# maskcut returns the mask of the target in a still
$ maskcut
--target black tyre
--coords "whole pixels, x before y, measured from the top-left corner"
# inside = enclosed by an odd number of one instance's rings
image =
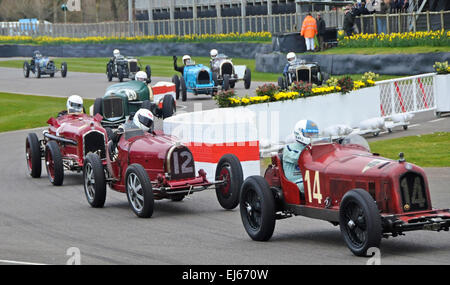
[[[152,186],[150,180],[146,171],[141,165],[137,164],[133,164],[128,167],[126,174],[126,187],[127,197],[129,204],[133,211],[138,217],[143,218],[149,218],[153,215],[154,201]]]
[[[151,83],[151,77],[152,73],[150,65],[146,65],[145,70],[145,71],[147,75],[147,83]]]
[[[251,85],[251,71],[248,67],[245,72],[244,79],[244,85],[245,89],[250,89]]]
[[[118,74],[118,78],[120,82],[123,82],[124,76],[124,72],[122,66],[118,66],[117,69]]]
[[[403,130],[406,130],[404,131],[408,130],[408,125],[403,125]]]
[[[53,78],[54,78],[55,73],[50,73],[50,77]]]
[[[102,115],[103,114],[102,111],[102,98],[96,98],[94,102],[93,113],[94,117],[97,113],[98,114]]]
[[[24,62],[23,67],[23,73],[25,78],[29,78],[30,72],[30,66],[28,62]]]
[[[172,83],[174,83],[176,88],[176,99],[179,100],[180,94],[180,80],[178,76],[176,75],[175,74],[172,78]]]
[[[236,84],[236,81],[230,81],[230,83],[229,84],[231,89],[234,89]]]
[[[68,70],[67,67],[67,63],[65,62],[64,61],[61,65],[61,76],[64,78],[66,78]]]
[[[102,162],[100,158],[97,154],[88,153],[86,157],[85,162],[83,167],[84,189],[87,200],[91,207],[96,208],[101,208],[104,206],[106,198],[106,183],[105,174]]]
[[[36,65],[36,69],[35,74],[36,78],[41,78],[41,73],[40,66],[38,65]]]
[[[351,251],[357,256],[367,256],[367,250],[374,247],[378,248],[381,242],[382,234],[381,216],[380,216],[378,207],[370,194],[366,191],[362,189],[356,189],[350,191],[345,194],[340,205],[339,216],[339,221],[340,227],[344,240]]]
[[[165,119],[170,117],[174,114],[176,109],[175,105],[175,101],[172,96],[173,95],[165,95],[163,99],[162,114],[162,118]]]
[[[231,210],[237,207],[239,203],[240,194],[240,190],[243,182],[243,172],[241,164],[239,160],[235,155],[231,154],[225,154],[220,160],[217,166],[215,175],[216,181],[225,180],[225,183],[220,185],[216,185],[216,195],[218,200],[220,204],[224,209]]]
[[[186,83],[183,77],[181,77],[180,80],[180,89],[182,100],[183,102],[187,101],[187,90]]]
[[[27,165],[28,171],[31,177],[36,178],[40,178],[42,170],[41,152],[40,143],[36,134],[35,133],[31,133],[27,135],[26,144],[26,155]]]
[[[230,79],[228,74],[224,74],[226,75],[223,75],[223,84],[222,86],[223,90],[228,91],[230,88]]]
[[[284,78],[280,76],[278,79],[278,85],[281,90],[285,90],[286,89],[285,84]]]
[[[109,63],[107,66],[107,78],[109,82],[111,82],[113,78],[113,74],[112,67]]]
[[[212,79],[214,83],[214,86],[219,86],[218,76],[216,72],[213,72],[212,75]]]
[[[54,141],[49,141],[46,146],[45,155],[45,160],[48,177],[51,183],[55,186],[60,186],[63,184],[64,176],[64,169],[62,157],[58,144]]]
[[[259,176],[251,176],[245,180],[242,186],[240,200],[241,198],[240,211],[241,217],[245,230],[252,239],[256,241],[267,241],[272,237],[275,227],[276,220],[275,211],[275,201],[269,185],[263,177]]]

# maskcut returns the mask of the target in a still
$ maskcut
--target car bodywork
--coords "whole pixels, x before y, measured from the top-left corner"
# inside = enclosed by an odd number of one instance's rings
[[[318,63],[314,62],[309,63],[302,60],[298,60],[291,63],[288,69],[287,76],[283,77],[279,77],[278,84],[281,89],[286,89],[295,82],[300,82],[300,81],[304,82],[318,85],[322,85],[328,78],[328,74],[322,72]]]
[[[156,109],[162,110],[163,106],[163,101],[165,96],[172,96],[175,103],[175,84],[168,82],[160,82],[153,86],[147,85],[146,83],[139,81],[128,81],[130,82],[119,83],[108,87],[103,98],[98,98],[94,105],[94,114],[100,113],[103,116],[102,125],[106,127],[116,128],[125,122],[128,116],[132,113],[137,112],[140,108],[145,107],[143,104],[146,100],[156,105]]]
[[[104,179],[111,189],[130,195],[128,175],[131,168],[137,165],[145,171],[144,177],[151,185],[152,197],[140,195],[145,199],[158,200],[165,199],[180,200],[191,194],[209,189],[215,186],[219,201],[224,208],[235,208],[238,203],[238,194],[231,191],[239,191],[242,180],[242,169],[237,159],[237,165],[229,164],[219,165],[216,174],[216,181],[212,182],[206,178],[206,172],[201,169],[196,172],[193,156],[189,148],[183,145],[174,137],[165,135],[160,131],[145,132],[136,128],[129,128],[118,132],[115,137],[109,142],[107,160],[107,164],[104,171],[99,172],[101,176],[106,172],[106,177],[95,176],[96,184],[100,180]],[[89,202],[89,192],[105,192],[106,188],[91,190],[88,185],[94,185],[86,181],[85,188]],[[228,199],[234,199],[233,203],[229,204],[221,202]],[[96,207],[103,207],[104,199],[100,204],[92,205]],[[139,217],[150,217],[151,215],[141,215],[134,211]],[[86,172],[84,177],[94,177]],[[130,199],[130,208],[135,209]],[[142,180],[141,185],[146,184]]]
[[[216,75],[212,78],[217,80],[216,86],[217,85],[223,86],[224,82],[224,76],[227,74],[229,82],[231,88],[234,88],[236,82],[240,80],[244,80],[245,89],[249,89],[251,84],[251,73],[247,66],[243,65],[233,65],[232,59],[223,54],[219,54],[217,57],[211,60],[211,66],[212,72]]]
[[[299,158],[298,165],[302,173],[304,189],[304,194],[300,192],[298,186],[286,178],[283,169],[283,157],[281,153],[273,155],[271,164],[266,171],[264,176],[275,202],[276,218],[281,219],[297,215],[328,221],[336,225],[341,223],[341,232],[348,224],[342,224],[341,213],[342,202],[348,192],[358,189],[368,193],[372,202],[376,203],[377,219],[381,219],[381,235],[386,238],[390,236],[395,237],[410,231],[419,230],[448,231],[450,226],[450,213],[449,209],[437,210],[432,208],[429,186],[426,174],[422,168],[407,162],[401,157],[399,161],[388,159],[372,153],[366,148],[356,143],[347,143],[332,142],[313,145],[308,145]],[[358,255],[363,253],[354,253]]]
[[[185,82],[186,91],[194,94],[195,95],[203,94],[208,95],[213,95],[218,89],[214,82],[212,77],[212,73],[210,68],[201,64],[196,64],[193,62],[185,66],[184,71],[183,78]]]
[[[57,185],[62,185],[62,177],[56,177],[59,173],[55,173],[55,169],[59,167],[70,171],[81,172],[84,164],[84,161],[88,153],[96,153],[101,159],[104,164],[106,164],[106,153],[107,133],[100,123],[102,119],[100,115],[93,117],[83,114],[66,114],[55,118],[51,118],[47,121],[49,128],[43,132],[43,139],[38,141],[32,142],[27,138],[26,148],[27,164],[30,171],[34,168],[38,167],[40,169],[41,158],[45,160],[48,174],[51,182]],[[49,150],[46,146],[51,142],[57,143],[59,155],[53,153],[49,156]],[[36,143],[39,145],[38,152],[32,153],[33,149],[31,145]],[[32,156],[39,157],[39,163],[33,166]],[[40,177],[40,172],[36,178]]]

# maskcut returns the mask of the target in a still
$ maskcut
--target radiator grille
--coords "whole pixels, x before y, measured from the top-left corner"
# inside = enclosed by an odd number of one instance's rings
[[[105,145],[105,138],[103,133],[96,131],[92,131],[84,135],[84,156],[85,156],[89,153],[95,153],[99,155],[101,159],[105,159],[106,158]]]
[[[123,114],[123,102],[121,98],[117,97],[110,97],[112,98],[107,98],[103,100],[103,114],[105,118],[109,119],[114,118],[122,118]]]
[[[417,174],[418,173],[409,172],[400,177],[400,190],[402,198],[403,204],[403,210],[406,212],[425,210],[429,209],[428,208],[427,194],[424,181],[421,175]]]

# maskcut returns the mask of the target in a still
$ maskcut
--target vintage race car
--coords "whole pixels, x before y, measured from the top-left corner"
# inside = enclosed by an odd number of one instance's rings
[[[53,185],[58,186],[63,184],[65,169],[70,171],[81,172],[85,162],[85,159],[89,153],[95,153],[99,158],[101,164],[106,164],[106,153],[107,133],[100,123],[102,119],[100,115],[93,117],[83,114],[68,114],[48,119],[49,128],[43,132],[44,138],[40,141],[35,133],[29,133],[26,140],[26,157],[29,174],[34,178],[38,178],[41,176],[42,164],[41,159],[45,160],[45,164],[49,180]]]
[[[236,83],[240,80],[243,80],[244,82],[245,89],[249,89],[251,86],[251,70],[244,65],[233,65],[232,59],[223,54],[219,54],[215,59],[211,61],[211,68],[213,72],[213,81],[216,82],[216,85],[221,86],[226,90],[230,88],[234,88]]]
[[[357,256],[366,256],[369,248],[379,247],[382,237],[395,237],[410,231],[421,230],[448,231],[450,226],[450,213],[449,209],[437,210],[432,208],[429,188],[427,178],[423,169],[406,161],[401,153],[398,161],[387,159],[371,152],[365,139],[356,135],[351,135],[339,142],[324,142],[311,144],[301,153],[298,163],[303,179],[304,193],[300,191],[298,185],[288,180],[283,170],[283,157],[280,153],[273,155],[271,164],[266,171],[264,177],[254,176],[247,179],[242,186],[240,210],[244,227],[251,238],[260,241],[269,240],[273,233],[276,220],[298,215],[327,221],[339,226],[344,239],[350,250]]]
[[[39,51],[35,51],[34,55],[30,62],[25,61],[23,65],[23,73],[25,78],[29,78],[31,71],[37,78],[41,78],[42,75],[48,75],[53,78],[56,73],[60,71],[63,78],[67,77],[67,63],[63,62],[60,69],[57,68],[53,60],[47,57],[42,56],[42,55]]]
[[[218,91],[218,87],[213,80],[212,73],[210,68],[201,64],[196,64],[192,61],[185,66],[183,76],[179,77],[175,74],[172,78],[172,82],[176,85],[176,99],[179,99],[181,92],[182,101],[187,101],[187,92],[192,93],[195,95],[203,94],[208,95],[214,95]]]
[[[93,108],[93,115],[98,114],[103,116],[102,124],[104,127],[115,128],[124,123],[129,115],[137,111],[142,107],[150,110],[158,117],[164,119],[170,117],[176,112],[175,85],[169,82],[160,82],[153,86],[147,85],[146,83],[138,81],[129,81],[112,85],[107,89],[103,98],[97,98],[94,103]]]
[[[119,56],[119,57],[110,59],[106,66],[106,73],[108,81],[112,81],[113,78],[118,78],[121,83],[126,78],[134,80],[136,73],[142,70],[142,65],[138,58],[130,57]],[[151,82],[151,67],[147,64],[144,71],[147,73],[148,80],[147,84]]]
[[[215,187],[217,198],[221,206],[226,209],[234,209],[239,204],[239,193],[243,178],[242,167],[237,157],[231,154],[224,155],[218,164],[215,175],[216,181],[207,181],[206,172],[201,169],[196,173],[193,156],[189,148],[177,142],[173,137],[164,135],[161,131],[144,132],[140,129],[130,128],[128,129],[119,129],[108,144],[107,166],[103,167],[101,157],[97,154],[89,154],[83,169],[84,177],[84,187],[87,200],[90,205],[96,208],[104,206],[107,186],[116,191],[126,193],[130,207],[138,217],[147,218],[151,217],[153,212],[154,200],[169,199],[176,201],[181,201],[188,195]]]
[[[288,70],[287,76],[280,76],[278,79],[278,85],[280,89],[285,90],[295,82],[299,82],[300,81],[313,84],[320,85],[324,83],[329,79],[329,75],[326,73],[321,71],[318,63],[308,63],[303,60],[298,60],[291,63]]]

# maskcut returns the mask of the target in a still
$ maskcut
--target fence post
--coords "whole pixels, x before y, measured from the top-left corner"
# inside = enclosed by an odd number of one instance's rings
[[[373,14],[373,19],[374,33],[377,34],[378,30],[376,18],[376,14]]]
[[[428,11],[426,12],[427,26],[427,30],[429,33],[430,29],[430,12]]]
[[[386,14],[386,22],[387,34],[390,34],[390,18],[391,14]]]
[[[411,13],[413,14],[413,31],[416,32],[416,13],[415,12]]]
[[[444,29],[445,29],[444,18],[444,12],[442,9],[440,12],[441,30]]]

